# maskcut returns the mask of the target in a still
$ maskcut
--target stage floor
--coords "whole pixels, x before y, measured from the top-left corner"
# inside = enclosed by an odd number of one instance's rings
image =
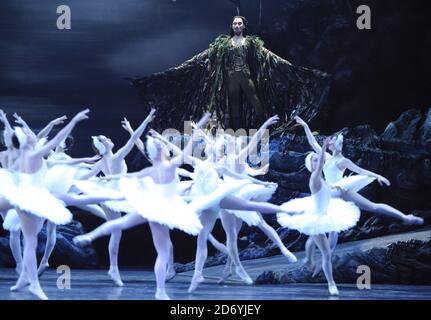
[[[368,300],[431,300],[431,286],[389,285],[372,284],[371,290],[359,290],[354,284],[337,284],[340,292],[340,297],[329,297],[326,284],[255,285],[249,286],[245,285],[237,278],[233,277],[224,285],[218,285],[217,281],[224,266],[216,266],[203,269],[206,282],[201,284],[193,294],[187,294],[193,271],[178,274],[175,278],[167,283],[167,292],[172,299],[183,300],[305,300],[313,299]],[[121,287],[116,287],[107,274],[107,269],[89,270],[71,269],[71,288],[63,290],[57,288],[57,279],[62,274],[57,274],[55,269],[49,269],[40,279],[42,287],[50,299],[65,300],[95,300],[126,299],[149,300],[154,299],[155,285],[155,278],[152,270],[122,269],[120,271],[125,285]],[[385,247],[396,241],[406,241],[414,239],[426,241],[431,237],[430,230],[402,234],[341,244],[337,245],[337,253],[347,252],[354,248],[362,250],[366,250],[372,247]],[[298,259],[298,263],[286,265],[286,258],[280,255],[261,259],[248,260],[242,262],[249,275],[254,279],[264,271],[269,270],[277,271],[286,268],[297,268],[305,252],[294,252]],[[0,272],[0,300],[19,299],[35,299],[26,289],[19,292],[10,292],[9,288],[16,283],[17,276],[14,270],[2,268]]]

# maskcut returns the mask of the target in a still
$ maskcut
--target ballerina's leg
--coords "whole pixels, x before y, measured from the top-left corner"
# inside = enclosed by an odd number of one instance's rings
[[[20,218],[21,226],[24,237],[24,251],[23,258],[24,266],[19,278],[15,286],[11,288],[12,291],[21,289],[30,283],[29,291],[34,294],[39,298],[44,300],[48,299],[40,286],[40,285],[37,273],[37,260],[36,256],[37,240],[37,236],[43,224],[43,219],[17,209]]]
[[[169,256],[167,270],[166,277],[166,281],[168,281],[174,278],[176,274],[175,268],[174,265],[174,251],[171,239],[170,241],[169,246]]]
[[[21,238],[21,230],[17,230],[15,231],[11,231],[10,233],[10,237],[9,242],[12,253],[13,256],[16,263],[16,271],[19,275],[20,274],[22,270],[22,259]]]
[[[222,243],[220,242],[210,233],[208,237],[209,242],[213,245],[215,249],[216,249],[220,252],[226,255],[228,255],[228,250],[226,246]]]
[[[286,247],[283,243],[277,232],[261,217],[261,221],[257,227],[263,231],[279,248],[282,254],[287,258],[290,263],[293,263],[297,261],[297,259],[293,253],[289,250]]]
[[[312,237],[310,236],[307,240],[305,244],[305,258],[303,259],[303,263],[309,266],[315,265],[314,264],[314,255],[315,243]]]
[[[49,259],[52,253],[56,243],[56,226],[53,222],[47,221],[46,226],[46,244],[44,254],[41,260],[38,270],[38,275],[40,276],[45,272],[48,267],[49,269]]]
[[[311,237],[321,252],[322,256],[322,267],[326,278],[328,283],[328,288],[331,295],[338,295],[339,293],[333,278],[332,263],[331,258],[332,260],[332,255],[330,245],[326,235],[316,235]]]
[[[243,199],[236,196],[230,195],[223,198],[220,202],[220,208],[230,210],[251,211],[255,211],[259,212],[263,214],[275,214],[281,212],[283,212],[282,208],[276,205],[270,203],[264,202],[257,202]]]
[[[206,210],[200,214],[200,220],[203,227],[199,233],[197,237],[197,245],[195,263],[195,268],[193,277],[190,286],[188,290],[189,293],[194,291],[200,283],[204,281],[202,274],[203,267],[208,255],[208,250],[207,245],[208,237],[213,228],[217,218],[218,212],[214,210]]]
[[[406,223],[415,224],[423,224],[423,219],[412,215],[407,215],[396,209],[386,204],[380,203],[375,203],[367,199],[361,195],[355,192],[347,191],[341,194],[342,199],[346,201],[350,201],[356,204],[361,210],[365,210],[373,213],[394,218],[402,221]]]
[[[123,286],[123,283],[119,272],[118,263],[118,256],[120,243],[122,235],[122,229],[116,229],[111,232],[108,249],[109,253],[110,263],[110,268],[108,273],[116,285]],[[108,220],[116,220],[121,218],[121,213],[113,211],[105,207],[105,213]]]
[[[222,209],[221,214],[221,218],[222,224],[226,234],[227,241],[226,241],[230,259],[234,263],[236,272],[239,277],[247,284],[253,284],[253,281],[247,273],[240,261],[238,250],[237,241],[238,236],[240,227],[238,229],[237,227],[242,225],[242,219],[237,218],[234,214],[229,213]],[[228,258],[228,263],[230,268],[230,263],[231,263]],[[241,221],[238,223],[237,219]]]
[[[157,256],[154,268],[155,276],[156,276],[157,288],[155,296],[157,300],[168,300],[170,299],[166,292],[165,287],[167,264],[169,259],[171,242],[168,227],[155,223],[151,222],[149,223],[152,234],[153,243],[155,247],[157,252]]]

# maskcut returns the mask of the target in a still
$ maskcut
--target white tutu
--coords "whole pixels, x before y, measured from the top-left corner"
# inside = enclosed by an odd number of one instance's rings
[[[3,228],[11,232],[14,231],[19,231],[21,228],[20,219],[18,214],[15,209],[10,209],[6,214],[3,224]]]
[[[86,194],[94,196],[107,197],[114,197],[112,198],[122,197],[122,193],[120,190],[118,183],[118,179],[114,179],[109,181],[97,180],[75,180],[74,185],[78,190]],[[122,213],[136,213],[136,210],[132,207],[128,201],[124,200],[110,200],[101,203],[101,206],[109,209],[115,212]]]
[[[38,172],[32,174],[20,173],[15,173],[13,174],[3,169],[0,169],[0,193],[11,205],[24,211],[45,219],[47,219],[58,225],[65,224],[72,220],[72,215],[63,202],[54,197],[44,185],[44,179],[45,169],[41,168]]]
[[[139,214],[150,222],[155,222],[166,226],[172,229],[176,228],[192,235],[197,235],[202,228],[199,218],[193,208],[180,198],[178,194],[177,186],[179,181],[177,177],[171,183],[165,184],[156,184],[151,177],[146,177],[142,179],[132,178],[124,178],[120,179],[119,184],[121,190],[127,200],[135,210]]]
[[[59,164],[47,169],[44,180],[44,183],[48,189],[54,194],[60,195],[67,194],[70,190],[74,183],[75,173],[76,175],[76,169],[72,166]]]
[[[353,203],[344,201],[336,198],[331,198],[330,188],[327,184],[323,184],[321,190],[317,193],[305,198],[294,199],[282,205],[282,209],[296,215],[291,215],[284,213],[277,214],[277,218],[280,225],[287,228],[295,229],[304,234],[309,235],[314,235],[323,234],[331,232],[339,232],[351,228],[359,221],[360,215],[360,210]]]

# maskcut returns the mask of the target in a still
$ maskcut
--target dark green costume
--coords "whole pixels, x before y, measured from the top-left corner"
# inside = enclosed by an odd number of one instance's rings
[[[245,47],[233,48],[230,36],[221,35],[207,49],[177,67],[142,78],[137,78],[132,81],[133,85],[139,90],[143,102],[147,109],[152,106],[158,108],[158,115],[156,119],[156,127],[183,129],[183,120],[197,120],[207,110],[213,113],[221,127],[229,128],[232,122],[231,116],[239,115],[240,126],[244,128],[255,128],[257,123],[262,123],[266,117],[278,114],[282,120],[284,126],[288,125],[295,115],[300,115],[306,121],[311,120],[320,110],[329,90],[330,76],[323,72],[295,66],[266,49],[262,40],[253,36],[247,36]],[[238,91],[239,83],[249,99],[243,97],[240,102],[234,98]],[[235,53],[231,50],[240,50]],[[251,87],[250,80],[255,88]]]

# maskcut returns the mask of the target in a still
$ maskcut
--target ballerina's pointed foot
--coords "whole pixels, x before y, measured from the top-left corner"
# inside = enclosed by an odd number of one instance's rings
[[[335,283],[333,284],[329,284],[328,287],[330,295],[333,295],[338,296],[339,294],[339,292],[335,284]]]
[[[31,284],[29,288],[29,292],[30,292],[39,298],[39,299],[44,300],[48,300],[48,298],[40,286],[40,284]]]
[[[20,275],[22,271],[23,265],[22,267],[22,263],[17,263],[16,266],[15,270],[18,275]]]
[[[85,246],[91,244],[92,240],[92,239],[89,235],[85,234],[79,236],[77,236],[73,238],[73,240],[74,244],[75,244],[82,247],[83,246]]]
[[[115,284],[116,285],[120,287],[124,286],[124,283],[122,282],[120,274],[118,268],[111,268],[108,272],[108,274],[111,278]]]
[[[222,275],[218,281],[218,284],[224,284],[232,275],[232,270],[230,266],[228,266],[224,268]]]
[[[43,274],[49,267],[49,263],[44,261],[43,260],[40,264],[39,268],[38,269],[38,275],[39,277],[43,275]]]
[[[18,279],[15,285],[11,287],[10,286],[10,291],[18,291],[30,285],[30,283],[26,275],[21,275]]]
[[[288,259],[289,263],[293,263],[297,262],[297,259],[295,255],[287,249],[284,249],[280,252]]]
[[[171,300],[170,298],[164,290],[161,290],[157,289],[155,294],[155,298],[158,300]]]
[[[244,283],[248,285],[252,285],[254,283],[253,281],[243,268],[235,267],[235,272],[241,279]]]
[[[199,285],[201,283],[205,281],[205,279],[202,275],[201,273],[195,273],[192,279],[191,283],[189,287],[188,292],[191,293],[195,291]]]
[[[312,278],[314,278],[318,276],[321,272],[323,270],[321,265],[319,264],[317,264],[314,269],[312,276]]]
[[[168,281],[172,279],[176,276],[176,272],[174,268],[175,267],[168,267],[166,275],[166,281]]]
[[[405,219],[405,223],[409,224],[418,225],[423,225],[424,223],[424,219],[420,217],[418,217],[414,215],[410,214],[411,215],[407,215]]]

